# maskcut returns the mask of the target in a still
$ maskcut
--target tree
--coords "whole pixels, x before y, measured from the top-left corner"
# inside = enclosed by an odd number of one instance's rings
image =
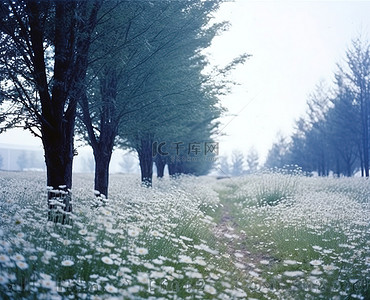
[[[154,40],[149,44],[155,49],[156,42],[163,46],[144,66],[143,74],[146,74],[145,86],[139,98],[145,107],[132,117],[127,116],[121,127],[120,136],[123,140],[122,144],[137,150],[140,162],[143,184],[151,187],[153,159],[156,160],[157,168],[161,172],[167,163],[170,175],[189,173],[204,174],[208,163],[204,160],[195,164],[184,160],[190,158],[183,153],[177,156],[177,160],[164,159],[158,156],[152,157],[153,143],[165,142],[167,146],[180,141],[183,145],[211,140],[210,136],[216,125],[214,121],[220,114],[216,89],[219,92],[225,85],[225,81],[221,84],[213,82],[213,76],[203,75],[202,71],[208,62],[201,51],[210,45],[212,39],[224,26],[216,24],[206,29],[210,17],[210,13],[218,7],[218,2],[193,1],[189,2],[171,2],[169,21],[162,26],[162,33],[168,32],[164,39],[167,43],[163,44],[163,40]],[[229,69],[240,61],[233,61]],[[228,73],[226,67],[223,74]]]
[[[232,156],[231,175],[234,176],[239,176],[243,174],[244,166],[244,157],[241,151],[235,150],[232,152]]]
[[[1,96],[11,101],[1,118],[5,123],[4,128],[14,127],[19,124],[41,138],[43,143],[47,173],[47,185],[51,186],[54,190],[62,188],[66,190],[67,194],[72,185],[72,164],[74,153],[74,132],[77,101],[83,94],[86,87],[86,73],[88,65],[88,53],[102,0],[86,1],[11,1],[3,0],[1,4],[0,13],[1,19],[0,28],[1,36],[0,46],[1,56],[0,61],[2,85]],[[64,201],[65,211],[71,211],[71,204],[67,196]],[[49,193],[49,197],[53,197],[56,193]],[[61,222],[65,220],[64,214]]]
[[[248,172],[251,173],[252,173],[256,172],[259,164],[259,158],[257,150],[253,147],[248,151],[248,153],[246,159],[247,164],[248,168]]]
[[[360,154],[362,175],[368,177],[369,177],[369,156],[370,146],[369,142],[370,106],[370,45],[367,41],[363,41],[359,38],[352,41],[351,49],[349,48],[346,53],[346,65],[342,66],[338,65],[339,70],[338,73],[342,78],[345,85],[349,87],[355,98],[354,100],[359,109],[361,129],[361,143]]]
[[[287,164],[287,160],[286,156],[288,152],[289,145],[286,138],[280,133],[277,136],[276,140],[269,151],[264,165],[267,168],[275,168],[273,167],[281,168],[285,165]]]
[[[370,80],[370,46],[368,42],[363,42],[358,38],[353,40],[351,48],[346,51],[346,65],[338,65],[338,70],[335,75],[335,88],[331,91],[322,84],[318,84],[315,90],[308,99],[308,109],[305,117],[300,118],[296,125],[296,130],[292,137],[285,154],[280,156],[277,144],[270,150],[266,165],[280,165],[279,160],[289,164],[299,164],[304,171],[311,172],[315,171],[320,176],[328,176],[331,171],[338,176],[352,176],[357,169],[361,169],[362,176],[369,176],[369,130]]]
[[[361,123],[358,104],[354,101],[355,97],[348,87],[344,86],[341,78],[337,75],[337,91],[335,96],[332,100],[333,106],[328,112],[326,118],[328,130],[328,140],[333,159],[332,166],[333,171],[339,176],[342,174],[346,176],[352,176],[355,170],[355,163],[358,162],[359,154],[359,149],[361,149]]]
[[[187,104],[191,105],[196,101],[190,100],[192,95],[189,91],[199,90],[201,83],[198,79],[195,83],[190,79],[200,76],[201,60],[195,58],[200,50],[209,44],[215,33],[221,26],[216,25],[206,30],[203,29],[210,17],[210,12],[217,8],[218,1],[206,2],[165,1],[155,2],[136,2],[117,1],[108,4],[102,12],[102,22],[97,28],[98,35],[106,35],[94,43],[91,58],[93,62],[90,72],[92,87],[85,96],[81,98],[81,119],[87,130],[80,130],[93,148],[96,166],[95,175],[95,189],[106,195],[108,190],[109,162],[118,133],[123,147],[136,149],[140,160],[143,181],[151,182],[153,159],[151,155],[153,139],[168,128],[162,123],[182,117],[180,113]],[[160,162],[157,158],[158,170],[163,170],[164,166],[159,166]]]
[[[228,161],[228,157],[226,156],[221,156],[219,159],[219,166],[218,171],[219,169],[219,175],[222,176],[229,176],[231,172],[230,171],[230,165]]]

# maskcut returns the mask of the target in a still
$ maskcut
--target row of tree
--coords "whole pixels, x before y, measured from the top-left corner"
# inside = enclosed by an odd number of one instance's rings
[[[327,176],[330,172],[339,176],[351,176],[360,170],[362,176],[369,177],[369,153],[370,100],[370,44],[357,37],[347,51],[345,64],[338,66],[338,70],[335,74],[335,86],[330,90],[321,82],[308,99],[308,109],[306,115],[298,120],[296,124],[296,129],[290,140],[280,136],[269,152],[266,162],[266,167],[281,167],[285,165],[298,164],[305,172],[316,172],[321,176]]]
[[[72,187],[72,162],[75,154],[74,141],[75,135],[92,146],[95,162],[95,189],[104,195],[108,196],[109,165],[114,147],[130,148],[137,151],[140,163],[143,184],[151,186],[154,160],[161,177],[166,163],[171,174],[185,173],[206,174],[212,164],[212,159],[185,160],[179,158],[189,155],[190,143],[210,143],[218,125],[217,119],[222,112],[218,96],[228,92],[233,83],[227,79],[228,72],[247,59],[248,55],[242,55],[223,68],[215,68],[210,76],[203,72],[208,63],[203,50],[209,46],[214,36],[227,29],[227,23],[211,23],[212,13],[217,10],[223,0],[205,1],[133,1],[113,0],[69,1],[3,0],[0,4],[0,100],[2,104],[0,118],[2,130],[21,126],[41,138],[43,144],[47,171],[47,185],[57,189],[64,185],[66,191]],[[159,143],[184,145],[181,152],[163,151],[154,155],[153,146],[155,142]]]
[[[231,158],[227,156],[221,156],[218,161],[217,170],[220,177],[237,176],[254,173],[258,170],[259,164],[259,157],[258,153],[255,148],[252,147],[248,152],[246,156],[239,150],[234,150],[231,155]]]

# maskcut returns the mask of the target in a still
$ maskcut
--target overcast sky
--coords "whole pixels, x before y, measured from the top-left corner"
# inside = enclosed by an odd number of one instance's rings
[[[252,1],[240,0],[224,3],[217,17],[231,21],[231,28],[221,36],[217,37],[210,52],[214,61],[224,63],[243,52],[253,55],[245,64],[234,72],[234,76],[241,84],[234,93],[223,99],[223,105],[228,108],[230,113],[239,116],[224,118],[224,124],[230,122],[223,131],[228,136],[219,138],[221,154],[231,153],[232,149],[239,149],[246,153],[250,147],[254,146],[260,154],[261,159],[265,157],[279,131],[287,135],[292,132],[295,120],[304,113],[307,97],[323,78],[330,85],[333,80],[333,74],[336,70],[336,63],[344,60],[346,49],[351,45],[351,40],[360,34],[369,40],[370,24],[370,1]]]
[[[234,72],[232,77],[242,85],[235,88],[233,93],[223,98],[221,103],[229,109],[229,113],[237,116],[223,117],[223,133],[227,135],[218,138],[221,155],[230,154],[233,149],[239,149],[246,154],[249,148],[253,146],[257,149],[263,161],[278,132],[288,135],[292,132],[295,120],[304,113],[307,96],[323,78],[331,83],[333,74],[336,70],[336,63],[344,59],[345,51],[350,45],[352,39],[360,34],[369,40],[370,24],[370,1],[256,1],[238,0],[224,3],[217,15],[217,20],[229,20],[231,24],[230,30],[215,39],[209,53],[212,61],[222,65],[244,52],[253,55],[245,64]],[[0,135],[0,143],[40,145],[40,141],[32,136],[11,132]]]

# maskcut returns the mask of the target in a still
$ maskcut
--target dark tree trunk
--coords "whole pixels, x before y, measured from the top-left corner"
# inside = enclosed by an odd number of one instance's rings
[[[157,154],[154,160],[156,165],[157,171],[157,177],[159,178],[163,178],[164,174],[164,170],[166,163],[165,159],[161,156],[162,155]]]
[[[52,189],[48,194],[49,218],[57,222],[67,223],[69,214],[72,210],[71,196],[69,190],[72,186],[72,167],[74,152],[74,134],[77,100],[87,90],[85,81],[88,62],[88,54],[91,41],[91,34],[96,24],[97,14],[101,4],[101,0],[97,0],[92,3],[79,3],[71,1],[55,1],[54,29],[55,33],[54,45],[55,57],[54,55],[53,79],[49,85],[47,76],[44,45],[46,32],[44,14],[45,5],[37,1],[27,1],[27,10],[29,14],[30,46],[32,54],[33,74],[34,80],[41,104],[41,115],[36,115],[40,120],[47,172],[47,183]],[[80,19],[75,17],[81,12]]]
[[[137,150],[140,164],[142,185],[146,187],[151,187],[152,185],[153,166],[152,147],[152,141],[148,139],[142,139],[140,143],[140,145]]]
[[[176,173],[176,162],[169,162],[168,165],[169,174],[172,178]]]
[[[168,164],[169,174],[172,177],[176,177],[181,174],[184,173],[183,170],[182,162],[180,161],[173,161],[175,162],[171,162]]]
[[[362,81],[361,80],[360,87],[361,91],[360,94],[361,114],[361,118],[362,140],[362,151],[363,157],[364,175],[369,178],[369,112],[368,114],[369,99],[370,95],[369,95],[365,92],[365,88],[366,84]]]
[[[69,215],[72,211],[72,203],[70,190],[72,186],[72,167],[74,152],[73,140],[74,134],[74,116],[60,125],[61,130],[57,130],[43,126],[42,129],[42,136],[44,148],[47,171],[47,186],[53,189],[48,191],[48,208],[49,206],[48,220],[64,224],[70,223]],[[63,212],[58,207],[62,208]]]
[[[106,198],[108,197],[109,175],[109,166],[111,158],[112,152],[112,148],[109,152],[109,150],[104,153],[96,153],[99,152],[103,152],[101,151],[94,151],[95,165],[95,185],[94,187],[96,191],[99,191],[99,195],[104,197]]]
[[[117,135],[119,123],[119,117],[117,114],[116,100],[118,81],[118,76],[114,67],[110,68],[104,68],[101,72],[99,80],[100,80],[100,84],[101,100],[100,98],[101,103],[99,129],[99,136],[97,136],[92,119],[91,119],[89,106],[91,101],[87,98],[86,92],[80,99],[80,103],[82,110],[82,120],[86,127],[90,145],[92,146],[95,160],[95,190],[99,192],[98,196],[104,195],[107,199],[108,195],[109,177],[109,166],[113,150],[115,139]]]

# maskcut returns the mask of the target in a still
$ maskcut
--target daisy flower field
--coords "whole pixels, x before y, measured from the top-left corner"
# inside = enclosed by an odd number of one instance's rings
[[[44,173],[20,172],[1,172],[0,181],[0,299],[309,299],[370,299],[370,227],[370,182],[361,178],[321,178],[305,177],[299,173],[263,172],[243,177],[218,180],[212,177],[183,176],[175,179],[165,178],[155,181],[153,188],[143,188],[135,175],[116,174],[111,177],[110,199],[98,202],[93,190],[93,174],[75,174],[72,196],[73,209],[68,226],[48,221],[47,192]]]

